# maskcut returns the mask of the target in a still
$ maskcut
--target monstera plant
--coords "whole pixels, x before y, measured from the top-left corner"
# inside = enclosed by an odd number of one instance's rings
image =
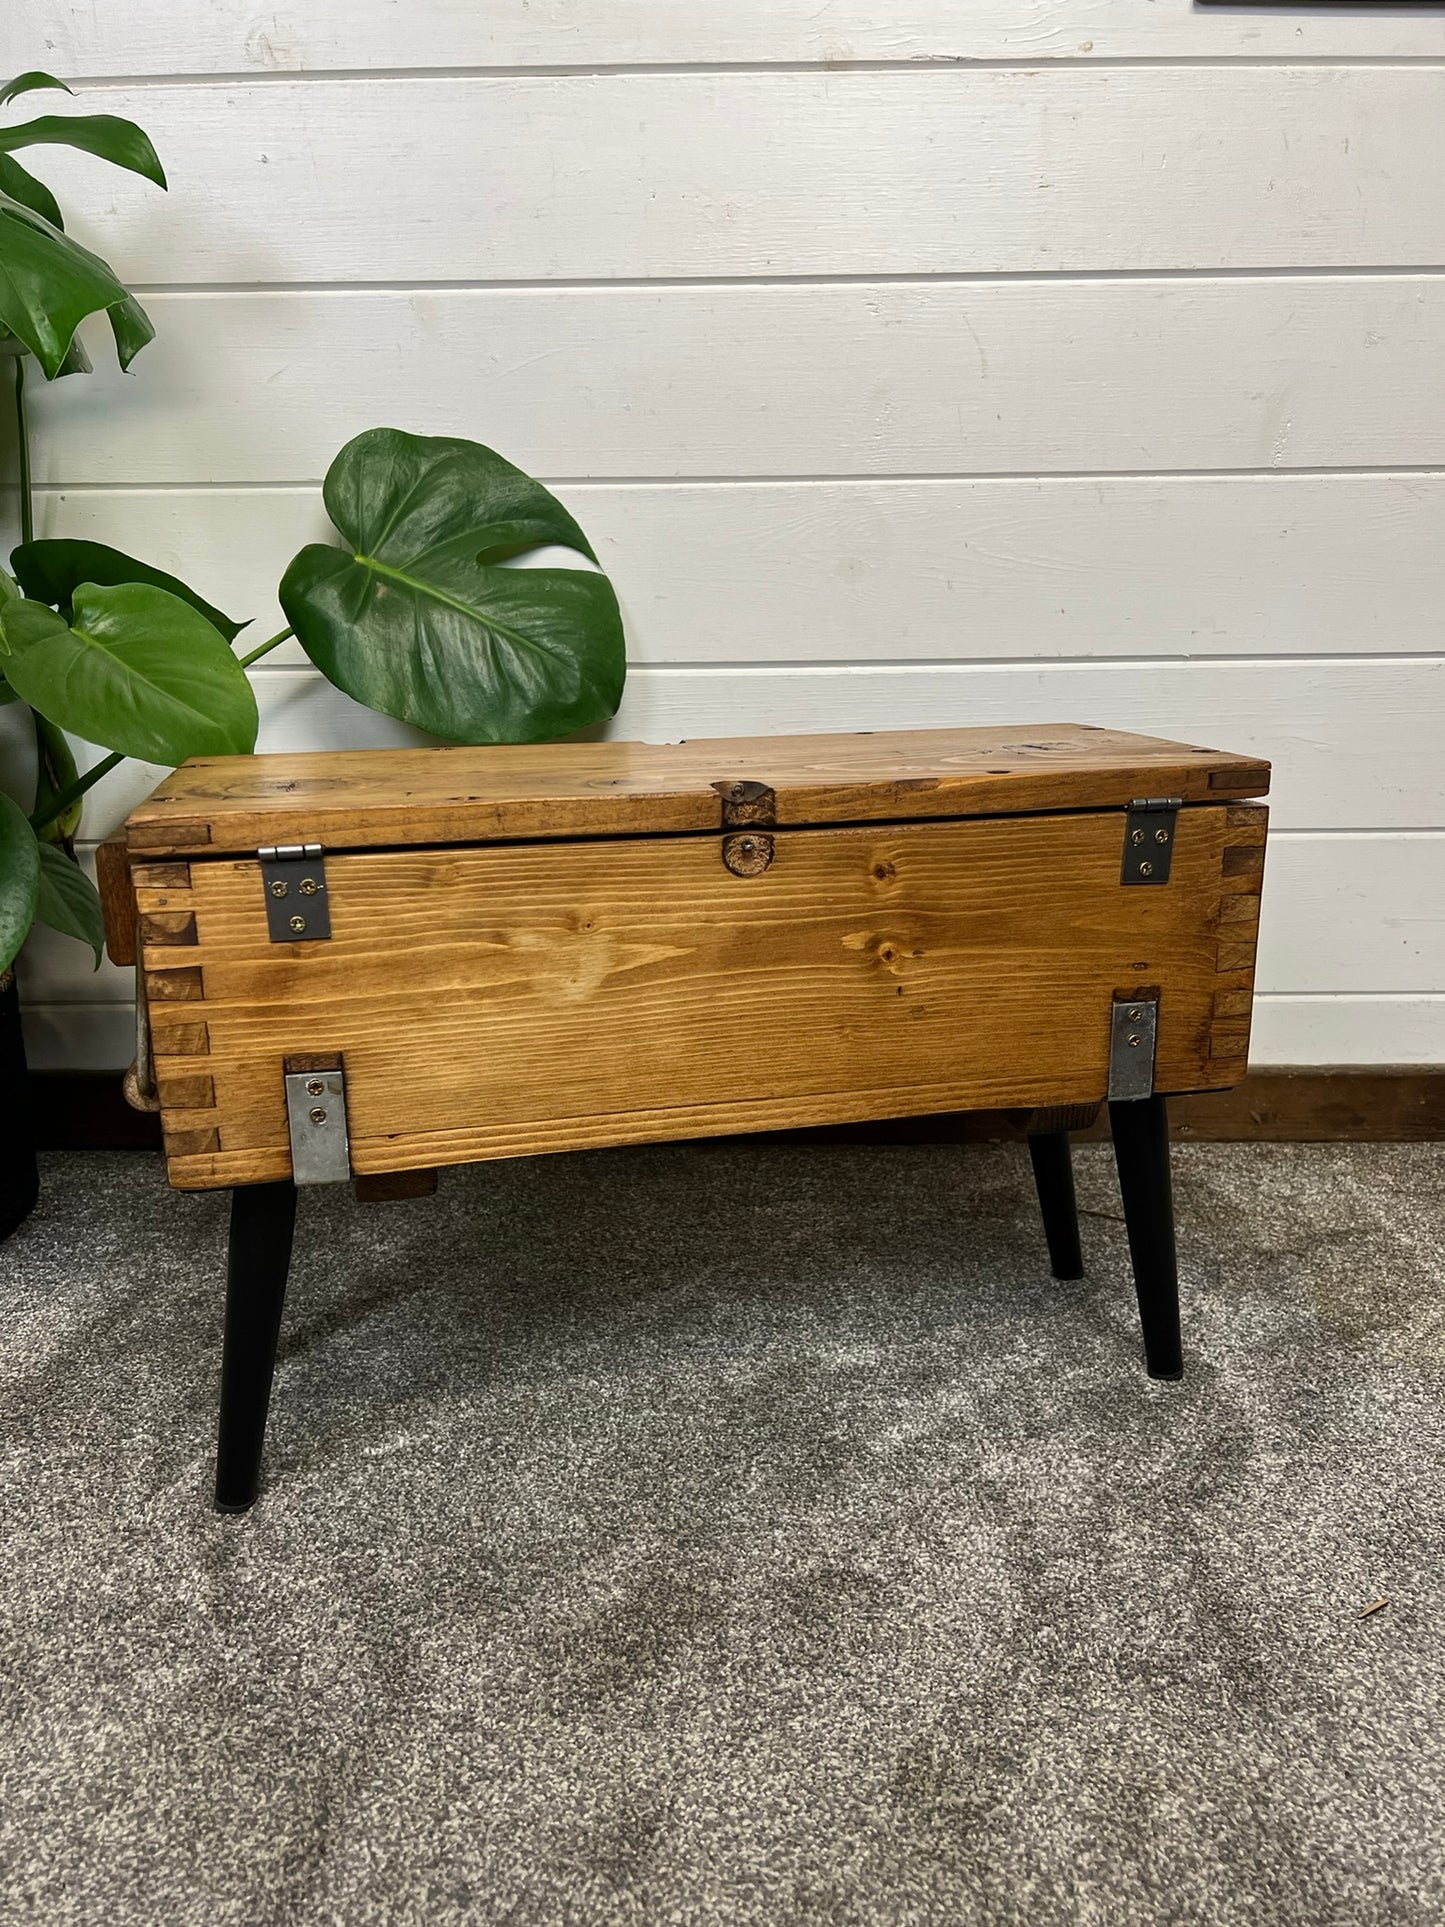
[[[134,123],[109,115],[49,114],[0,128],[0,363],[11,361],[21,541],[0,576],[0,703],[28,705],[35,743],[35,788],[30,810],[0,789],[0,1082],[16,1059],[3,1031],[18,1023],[10,965],[35,920],[101,949],[99,897],[71,850],[85,793],[124,757],[172,766],[193,755],[249,752],[256,742],[257,706],[245,669],[293,636],[327,678],[359,701],[450,741],[531,742],[567,734],[615,713],[625,676],[622,625],[615,595],[574,517],[546,489],[486,446],[374,428],[346,444],[327,472],[323,500],[343,544],[307,545],[287,568],[278,593],[289,627],[237,657],[238,624],[170,573],[95,541],[35,537],[26,398],[32,362],[47,382],[91,371],[77,327],[104,312],[123,370],[155,334],[148,317],[109,265],[69,236],[55,195],[14,156],[35,146],[67,145],[166,186],[152,143]],[[591,567],[509,567],[540,546],[571,549]],[[65,83],[35,71],[0,89],[0,106]],[[81,773],[71,737],[108,751]],[[0,1139],[0,1184],[13,1155]],[[0,1236],[9,1228],[0,1197]]]
[[[625,673],[620,618],[612,586],[601,572],[554,568],[513,569],[500,565],[523,551],[555,544],[596,560],[580,527],[555,496],[490,450],[470,442],[377,429],[358,436],[338,454],[324,481],[325,508],[348,546],[308,545],[291,562],[280,583],[281,605],[307,655],[333,682],[362,703],[444,737],[476,742],[534,741],[561,736],[616,712]]]

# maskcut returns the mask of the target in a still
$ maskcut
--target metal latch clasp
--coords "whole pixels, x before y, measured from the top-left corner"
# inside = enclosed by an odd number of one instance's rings
[[[297,845],[263,846],[258,850],[265,900],[269,935],[273,942],[293,942],[329,939],[331,931],[322,848],[317,842]]]
[[[777,821],[776,790],[762,782],[746,779],[716,781],[711,786],[720,798],[722,826],[725,831],[744,832],[723,835],[721,847],[723,863],[734,875],[746,878],[759,876],[771,865],[775,854],[775,838],[769,833]]]
[[[1181,797],[1133,799],[1128,806],[1120,880],[1122,885],[1163,885],[1169,881]]]

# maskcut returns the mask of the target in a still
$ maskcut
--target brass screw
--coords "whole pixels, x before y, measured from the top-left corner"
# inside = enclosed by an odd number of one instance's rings
[[[1141,845],[1144,841],[1144,832],[1137,829],[1131,832],[1131,844],[1136,847]]]
[[[327,1120],[327,1113],[324,1108],[318,1106],[311,1109],[309,1114],[311,1123],[319,1125]]]
[[[1153,874],[1153,864],[1146,860],[1139,863],[1139,874],[1143,877],[1147,877]]]
[[[1130,1007],[1127,1012],[1128,1020],[1132,1022],[1138,1022],[1142,1020],[1143,1012],[1141,1008],[1137,1007]]]
[[[1170,840],[1170,833],[1164,829],[1160,829],[1155,831],[1155,842],[1161,845],[1166,845]],[[303,883],[303,890],[305,886]]]
[[[316,894],[319,886],[315,878],[305,877],[300,881],[299,888],[301,893],[310,896]]]
[[[1142,1038],[1140,1034],[1135,1033],[1128,1036],[1127,1041],[1129,1047],[1139,1047],[1142,1043]]]
[[[324,1083],[319,1079],[312,1079],[307,1081],[306,1090],[308,1095],[318,1097],[324,1094]]]
[[[306,919],[300,915],[293,915],[289,921],[289,926],[293,932],[302,933],[306,928]]]
[[[282,880],[272,881],[269,887],[273,897],[282,898],[288,894],[288,884]]]

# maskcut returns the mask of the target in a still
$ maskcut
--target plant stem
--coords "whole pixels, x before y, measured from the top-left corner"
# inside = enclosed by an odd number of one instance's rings
[[[275,648],[294,634],[293,628],[288,627],[240,659],[240,664],[244,669]]]
[[[14,407],[18,438],[20,513],[22,542],[29,543],[34,537],[31,467],[29,440],[24,391],[26,354],[22,352],[15,355],[14,386]]]
[[[114,752],[86,771],[58,795],[50,798],[44,808],[36,811],[30,818],[31,826],[37,833],[63,814],[105,775],[125,759],[121,752]]]

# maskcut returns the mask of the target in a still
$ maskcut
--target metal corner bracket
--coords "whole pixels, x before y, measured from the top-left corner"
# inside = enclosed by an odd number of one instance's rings
[[[1153,1095],[1154,1089],[1159,1001],[1158,992],[1152,990],[1144,995],[1115,991],[1111,1014],[1111,1030],[1107,1097],[1110,1103],[1148,1098]]]
[[[294,1183],[298,1186],[347,1181],[351,1176],[344,1068],[286,1072],[284,1079]]]

